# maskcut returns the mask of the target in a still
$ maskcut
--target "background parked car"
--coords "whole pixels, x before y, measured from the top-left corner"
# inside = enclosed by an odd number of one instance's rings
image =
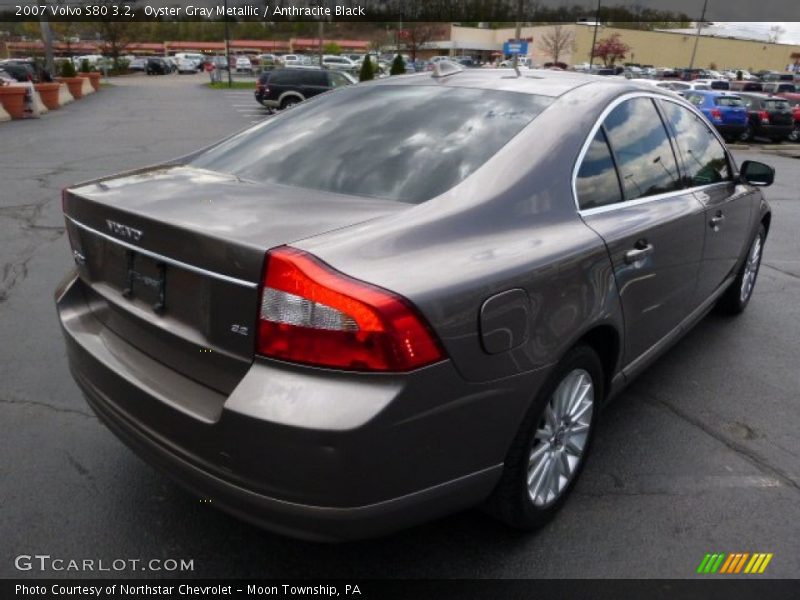
[[[739,138],[748,128],[748,111],[741,98],[728,92],[694,90],[683,93],[687,101],[693,104],[703,113],[719,132],[727,142]]]
[[[348,58],[343,56],[328,55],[324,55],[322,61],[322,67],[333,70],[349,72],[351,73],[356,72],[358,68],[357,64]]]
[[[256,84],[255,97],[259,103],[269,108],[276,108],[285,109],[306,99],[334,88],[350,85],[357,82],[353,78],[342,72],[324,69],[305,67],[307,68],[281,68],[262,73]]]
[[[794,128],[794,118],[788,101],[784,98],[754,93],[738,93],[749,113],[749,122],[747,130],[743,133],[741,139],[746,142],[756,137],[768,138],[773,142],[778,143],[789,138]]]
[[[187,73],[192,74],[197,73],[197,61],[190,58],[182,57],[177,59],[177,70],[179,74]]]
[[[773,94],[796,93],[799,87],[792,82],[768,82],[763,84],[763,93]]]
[[[252,63],[249,57],[245,56],[237,56],[235,66],[236,72],[241,72],[252,73]]]
[[[135,58],[130,61],[128,66],[128,70],[136,72],[141,71],[145,71],[147,63],[147,59],[143,58]]]
[[[169,74],[172,70],[171,66],[164,58],[158,57],[151,57],[147,59],[145,70],[147,75],[164,75]]]
[[[732,81],[730,85],[730,90],[738,92],[763,92],[763,83],[756,81],[747,81],[743,80],[741,81]]]
[[[18,82],[38,81],[36,70],[33,64],[28,61],[18,59],[0,60],[0,67],[9,75]]]
[[[220,70],[229,70],[228,62],[225,56],[221,56],[213,56],[210,61],[214,68]]]

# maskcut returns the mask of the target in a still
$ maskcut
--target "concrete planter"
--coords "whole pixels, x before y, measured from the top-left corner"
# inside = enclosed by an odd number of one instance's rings
[[[82,81],[81,93],[83,97],[84,96],[95,93],[95,89],[91,84],[89,77],[79,77]]]
[[[59,106],[63,106],[70,103],[74,101],[73,97],[69,91],[67,84],[62,82],[63,83],[58,83],[59,87],[58,94],[58,100]]]
[[[40,95],[42,101],[47,108],[51,110],[59,109],[59,93],[60,83],[39,83],[34,85],[35,89]]]
[[[79,73],[78,76],[89,79],[95,92],[100,90],[100,85],[101,73],[97,72],[91,72],[87,73]]]
[[[80,99],[82,96],[82,90],[84,82],[84,78],[80,77],[61,77],[56,80],[67,84],[70,93],[74,99]]]
[[[25,86],[10,85],[8,86],[0,86],[0,100],[6,112],[14,119],[20,119],[24,118],[25,100],[27,89]]]

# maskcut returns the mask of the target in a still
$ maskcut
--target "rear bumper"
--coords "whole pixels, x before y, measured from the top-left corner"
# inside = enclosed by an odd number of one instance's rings
[[[725,124],[712,122],[714,126],[720,134],[724,137],[737,137],[744,133],[747,128],[747,123],[737,124]]]
[[[793,124],[781,125],[765,125],[759,123],[755,129],[755,135],[771,138],[787,139],[792,131],[793,129]]]
[[[304,369],[258,360],[228,398],[171,370],[134,348],[99,323],[85,300],[82,281],[74,279],[58,294],[57,305],[72,373],[94,411],[120,439],[146,460],[216,507],[269,530],[296,537],[322,541],[358,539],[387,533],[480,503],[491,492],[501,473],[503,458],[527,405],[532,387],[540,384],[546,374],[538,372],[480,386],[464,383],[447,361],[406,376],[374,377]]]

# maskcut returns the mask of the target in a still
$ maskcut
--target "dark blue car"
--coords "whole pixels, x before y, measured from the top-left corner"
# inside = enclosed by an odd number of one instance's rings
[[[701,111],[727,141],[737,139],[746,132],[748,125],[748,110],[739,96],[727,91],[714,91],[688,90],[683,93],[684,97]]]

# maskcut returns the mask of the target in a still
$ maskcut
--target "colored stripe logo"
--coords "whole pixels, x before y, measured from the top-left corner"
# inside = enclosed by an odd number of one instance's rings
[[[704,557],[697,569],[697,574],[759,574],[764,573],[774,553],[708,553]]]

